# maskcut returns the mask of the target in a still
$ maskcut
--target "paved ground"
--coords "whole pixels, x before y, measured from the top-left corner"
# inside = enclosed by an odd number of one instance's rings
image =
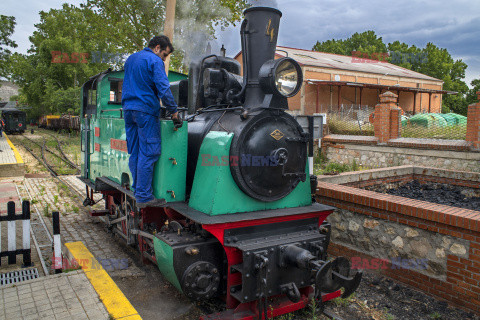
[[[61,178],[67,186],[63,186],[57,179],[44,174],[30,174],[24,179],[4,179],[3,182],[10,185],[11,193],[16,185],[21,198],[32,200],[32,218],[42,218],[50,233],[52,233],[51,212],[60,211],[61,233],[62,243],[81,241],[101,264],[136,309],[143,319],[179,319],[189,316],[193,319],[198,318],[198,311],[187,299],[165,280],[157,268],[152,265],[145,266],[140,262],[138,253],[133,249],[124,245],[123,240],[108,232],[104,224],[96,218],[89,217],[78,202],[83,197],[78,195],[77,191],[84,193],[85,185],[73,176],[62,176]],[[47,267],[50,268],[52,252],[48,245],[42,251]],[[48,235],[40,229],[35,231],[40,242],[49,242]],[[98,209],[102,209],[104,205],[102,200],[96,205]],[[94,198],[99,199],[97,194]],[[19,195],[14,195],[18,199]],[[0,272],[4,272],[1,267]]]
[[[109,314],[100,300],[96,292],[83,271],[74,271],[71,272],[27,281],[5,287],[0,287],[0,320],[12,320],[16,319],[31,320],[37,319],[78,320],[92,319],[93,320],[110,319]]]
[[[0,164],[17,163],[13,150],[12,150],[7,141],[5,134],[1,134],[3,135],[0,138]]]
[[[91,218],[84,212],[84,208],[79,203],[75,191],[75,187],[69,184],[68,187],[62,186],[54,177],[48,177],[44,178],[29,178],[25,179],[24,184],[29,194],[33,197],[35,204],[48,223],[46,223],[52,234],[51,213],[57,210],[60,214],[60,230],[63,243],[70,242],[81,241],[100,262],[104,261],[109,263],[113,259],[121,263],[117,264],[110,268],[106,268],[111,276],[130,277],[144,276],[144,272],[137,267],[130,256],[125,251],[126,249],[120,241],[111,234],[107,232],[103,223],[97,219]],[[72,181],[79,180],[72,176],[68,178],[61,177],[67,181]],[[97,204],[98,208],[102,209],[103,202]]]
[[[143,265],[139,260],[139,254],[135,250],[124,245],[123,240],[107,232],[104,224],[97,219],[88,217],[84,214],[80,215],[69,215],[61,218],[63,227],[62,236],[66,242],[73,241],[82,241],[97,259],[104,262],[104,267],[115,281],[117,285],[127,297],[143,319],[168,320],[185,317],[192,315],[192,319],[198,319],[198,310],[177,290],[168,282],[164,278],[155,265]],[[85,193],[85,185],[73,176],[62,176],[62,180],[69,184],[72,190]],[[104,204],[102,200],[97,205],[100,210]],[[123,261],[128,260],[128,267],[124,268]],[[47,185],[43,182],[35,181],[37,185]],[[98,200],[98,194],[94,198]]]
[[[51,213],[57,210],[60,214],[62,243],[81,241],[101,264],[137,310],[143,319],[187,319],[183,317],[191,315],[193,319],[198,319],[198,310],[181,294],[165,280],[156,266],[141,264],[138,252],[133,248],[127,247],[121,239],[108,232],[104,224],[97,218],[90,218],[81,204],[85,196],[85,185],[74,176],[60,176],[62,183],[57,179],[50,176],[26,150],[19,146],[18,151],[25,162],[25,169],[27,173],[24,178],[5,180],[15,184],[22,199],[30,199],[32,204],[32,218],[36,215],[45,221],[48,232],[37,228],[35,233],[40,240],[46,243],[50,241],[48,236],[52,233],[51,220]],[[51,248],[44,247],[41,252],[46,264],[50,268],[52,255]],[[104,202],[100,201],[94,206],[98,209],[104,209]],[[94,195],[95,200],[101,200],[101,195]]]

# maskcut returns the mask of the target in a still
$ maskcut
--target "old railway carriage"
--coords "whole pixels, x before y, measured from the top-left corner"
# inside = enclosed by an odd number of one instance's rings
[[[102,192],[107,206],[104,211],[92,211],[92,215],[101,216],[111,230],[124,238],[127,244],[138,247],[144,261],[156,264],[165,277],[179,290],[194,300],[218,298],[225,300],[227,310],[218,314],[205,316],[204,319],[241,319],[266,318],[304,308],[312,296],[322,308],[323,302],[342,295],[348,297],[358,286],[362,274],[351,270],[346,258],[328,259],[327,252],[330,236],[330,225],[324,220],[334,208],[314,202],[316,178],[310,175],[307,156],[307,146],[312,139],[288,113],[287,98],[297,94],[303,80],[300,66],[291,58],[274,59],[281,12],[273,8],[255,7],[246,10],[241,30],[244,69],[241,77],[239,62],[223,56],[208,55],[191,64],[188,79],[172,83],[172,91],[186,112],[184,126],[176,131],[168,115],[163,114],[161,120],[162,154],[155,166],[153,188],[155,197],[168,200],[164,207],[137,209],[132,191],[121,101],[122,72],[107,71],[91,78],[83,87],[82,129],[83,173],[81,179],[87,183],[86,205],[93,203],[93,192]]]
[[[26,112],[15,108],[6,108],[1,110],[2,114],[1,115],[5,125],[4,130],[7,134],[12,133],[23,133],[26,129]]]

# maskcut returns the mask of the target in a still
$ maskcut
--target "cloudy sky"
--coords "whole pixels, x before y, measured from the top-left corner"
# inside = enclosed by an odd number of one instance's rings
[[[307,49],[311,49],[316,42],[334,38],[345,38],[356,32],[362,32],[366,30],[374,30],[386,43],[398,40],[421,47],[430,42],[447,49],[455,59],[461,59],[468,64],[466,81],[469,85],[471,80],[480,77],[480,1],[462,0],[439,1],[435,0],[399,1],[394,2],[373,0],[368,1],[334,0],[262,0],[263,3],[271,3],[283,12],[278,45]],[[25,53],[29,46],[28,36],[34,31],[34,24],[39,22],[38,11],[59,8],[65,0],[2,0],[1,14],[15,16],[17,20],[16,31],[13,38],[19,46],[17,51]],[[240,47],[238,26],[217,34],[219,44],[224,44],[231,55],[237,53]],[[81,1],[66,1],[75,5]]]

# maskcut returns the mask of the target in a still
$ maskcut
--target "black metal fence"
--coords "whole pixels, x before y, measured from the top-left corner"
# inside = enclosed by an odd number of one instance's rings
[[[374,132],[373,122],[371,122],[370,115],[374,112],[374,108],[366,105],[355,105],[357,104],[346,105],[342,104],[341,106],[329,106],[327,109],[327,123],[330,134],[354,135],[373,136]]]

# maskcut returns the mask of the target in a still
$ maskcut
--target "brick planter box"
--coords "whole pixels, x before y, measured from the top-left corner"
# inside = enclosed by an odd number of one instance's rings
[[[329,249],[332,255],[344,255],[352,258],[353,267],[378,270],[386,275],[432,295],[446,300],[456,305],[480,314],[480,212],[364,190],[358,187],[402,181],[438,182],[480,189],[480,173],[463,172],[423,167],[403,166],[342,174],[337,176],[319,176],[317,198],[319,202],[337,207],[337,211],[329,217],[332,227],[332,244]]]

